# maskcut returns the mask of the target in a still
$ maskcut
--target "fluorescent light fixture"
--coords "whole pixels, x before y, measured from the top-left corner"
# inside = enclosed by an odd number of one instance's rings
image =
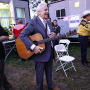
[[[0,3],[0,8],[8,7],[9,5],[10,4],[6,4]]]

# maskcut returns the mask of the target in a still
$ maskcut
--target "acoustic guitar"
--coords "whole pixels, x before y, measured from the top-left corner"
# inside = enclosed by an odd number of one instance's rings
[[[65,37],[74,35],[78,34],[76,32],[76,30],[72,30],[74,31],[70,31],[65,34],[61,34],[58,36],[52,37],[54,38],[49,38],[43,39],[42,35],[38,33],[33,35],[34,36],[29,36],[29,38],[34,44],[43,48],[41,51],[44,51],[45,49],[45,44],[43,43],[49,42],[53,40],[55,40]],[[19,37],[16,39],[16,46],[19,56],[25,59],[29,58],[30,57],[35,53],[29,50],[28,51],[25,45]]]

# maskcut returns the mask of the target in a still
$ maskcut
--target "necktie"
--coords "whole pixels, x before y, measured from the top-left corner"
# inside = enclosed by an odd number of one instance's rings
[[[43,21],[46,31],[46,37],[47,35],[47,24],[46,20]]]
[[[50,33],[48,29],[48,25],[46,20],[43,20],[43,23],[45,27],[46,31],[46,37],[48,33]],[[53,42],[51,40],[51,45],[53,49]]]
[[[46,22],[47,21],[43,20],[44,27],[46,28]]]

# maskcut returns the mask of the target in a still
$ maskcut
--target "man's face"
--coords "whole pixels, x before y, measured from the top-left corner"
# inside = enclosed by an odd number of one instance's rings
[[[47,20],[51,22],[51,19],[50,18]]]
[[[38,11],[39,17],[41,17],[43,20],[48,18],[49,11],[48,13],[48,7],[45,5],[43,5],[41,6],[42,10],[40,11]]]
[[[58,25],[57,24],[57,21],[53,21],[54,26]]]
[[[90,14],[88,17],[88,21],[90,21]]]

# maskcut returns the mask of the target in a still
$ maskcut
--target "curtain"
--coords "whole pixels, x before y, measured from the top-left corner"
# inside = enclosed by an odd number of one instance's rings
[[[0,12],[0,18],[2,27],[6,27],[9,28],[9,18],[1,18],[4,17],[10,17],[10,13],[9,10],[5,10],[1,9]]]
[[[21,8],[16,8],[17,16],[19,18],[25,18],[25,10]]]

